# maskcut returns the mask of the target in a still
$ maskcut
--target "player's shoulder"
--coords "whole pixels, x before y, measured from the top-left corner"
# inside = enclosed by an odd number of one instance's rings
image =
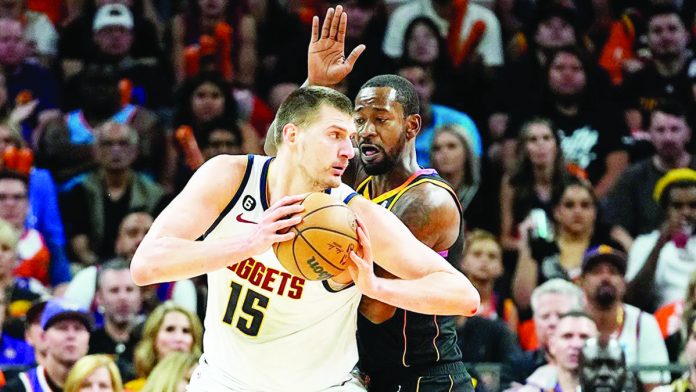
[[[246,170],[247,166],[251,163],[255,156],[241,155],[227,155],[223,154],[214,157],[205,162],[197,171],[207,175],[214,175],[217,177],[234,177],[243,175]]]
[[[434,179],[434,180],[421,182],[407,189],[397,202],[403,207],[407,207],[418,205],[422,211],[436,213],[441,212],[447,214],[459,211],[458,202],[456,198],[456,194],[448,184],[441,180]]]

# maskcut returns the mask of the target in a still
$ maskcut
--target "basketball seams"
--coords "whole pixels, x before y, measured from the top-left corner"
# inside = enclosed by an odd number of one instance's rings
[[[297,271],[301,274],[303,278],[307,279],[311,279],[309,277],[305,275],[300,266],[297,260],[297,258],[295,252],[295,245],[298,238],[302,237],[302,238],[305,242],[309,244],[305,238],[301,236],[301,233],[297,230],[298,229],[294,226],[290,228],[296,232],[295,238],[294,236],[293,241],[293,242],[291,246],[292,252],[293,260],[297,268]]]
[[[335,268],[339,270],[343,270],[335,265],[330,261],[314,247],[310,241],[302,235],[302,233],[298,231],[298,235],[297,236],[302,238],[307,245],[319,256],[328,264]],[[294,243],[293,245],[293,257],[294,255]],[[297,263],[297,260],[294,261]],[[301,230],[304,231],[306,230]]]
[[[316,209],[302,216],[303,220],[304,219],[312,215],[313,214],[326,209],[334,207],[347,208],[349,208],[345,205],[339,204],[331,204],[333,205],[324,206]]]
[[[308,230],[319,230],[326,231],[331,233],[340,235],[346,237],[347,237],[355,241],[359,241],[357,237],[353,237],[349,235],[342,232],[324,227],[318,226],[314,226],[310,227],[306,227],[297,233],[301,235],[304,232]]]

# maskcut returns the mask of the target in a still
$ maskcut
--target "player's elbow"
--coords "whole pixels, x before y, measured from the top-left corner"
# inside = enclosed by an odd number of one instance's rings
[[[457,313],[464,316],[469,317],[473,316],[477,314],[480,306],[480,295],[476,289],[473,286],[469,284],[466,290],[462,301],[460,301],[460,311]]]
[[[156,283],[153,281],[154,277],[153,269],[147,266],[147,259],[140,255],[136,252],[132,260],[130,265],[130,269],[131,275],[133,282],[139,286],[144,286]]]

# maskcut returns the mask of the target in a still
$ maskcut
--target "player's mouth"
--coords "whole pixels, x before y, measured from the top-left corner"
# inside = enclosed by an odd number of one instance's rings
[[[364,161],[369,162],[373,161],[377,159],[382,155],[383,151],[382,149],[374,145],[370,144],[363,144],[359,146],[361,156]]]
[[[347,166],[343,165],[333,165],[331,171],[333,175],[338,176],[342,176]]]

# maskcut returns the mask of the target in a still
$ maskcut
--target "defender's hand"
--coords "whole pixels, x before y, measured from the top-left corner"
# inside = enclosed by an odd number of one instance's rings
[[[358,227],[357,232],[360,245],[360,255],[353,250],[350,255],[352,262],[348,267],[349,272],[356,285],[363,294],[374,299],[376,294],[379,290],[379,283],[381,278],[377,277],[374,271],[373,257],[369,235],[365,226],[358,218],[357,221]]]
[[[347,20],[347,15],[343,10],[343,6],[339,5],[334,9],[328,8],[320,36],[319,31],[319,18],[315,16],[312,22],[312,31],[308,54],[308,78],[309,84],[329,87],[339,84],[351,71],[357,59],[365,49],[364,45],[357,46],[346,59],[345,54],[345,39]]]
[[[249,246],[251,255],[261,254],[270,248],[274,243],[287,241],[293,239],[296,234],[292,231],[285,230],[301,222],[301,212],[304,211],[304,206],[296,204],[305,198],[306,195],[296,195],[294,196],[287,196],[282,198],[267,209],[258,223],[256,229],[249,238]]]

